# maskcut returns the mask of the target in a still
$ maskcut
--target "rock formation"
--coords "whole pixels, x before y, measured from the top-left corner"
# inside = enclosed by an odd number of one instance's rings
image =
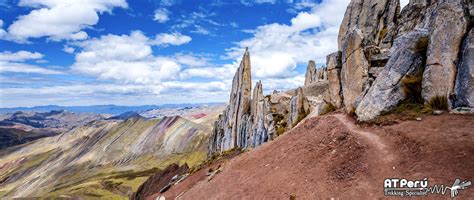
[[[447,1],[432,5],[435,6],[432,13],[429,13],[430,40],[429,40],[426,64],[425,70],[423,76],[422,95],[426,102],[437,96],[443,96],[449,98],[454,92],[454,86],[457,72],[456,65],[462,41],[467,31],[470,19],[468,13],[466,5],[459,3],[461,1]]]
[[[341,52],[337,52],[327,56],[327,66],[329,86],[329,102],[337,108],[340,108],[342,105],[342,98],[341,77],[341,69],[342,67]]]
[[[308,85],[316,81],[316,65],[314,61],[312,60],[310,60],[308,64],[307,69],[305,76],[305,81],[304,85]]]
[[[464,40],[461,52],[461,57],[460,61],[458,65],[458,71],[455,89],[456,95],[455,107],[469,107],[474,108],[474,29],[471,29],[468,35]]]
[[[363,40],[362,44],[364,46],[374,45],[377,46],[382,46],[386,48],[390,47],[396,33],[397,27],[397,20],[400,8],[399,1],[389,0],[352,0],[348,6],[342,23],[340,27],[338,41],[340,50],[343,49],[344,42],[347,36],[349,36],[353,29],[358,29],[361,31]]]
[[[326,67],[316,68],[316,65],[314,61],[310,60],[308,64],[307,70],[305,76],[305,82],[304,86],[307,86],[313,83],[324,81],[327,81],[327,69]]]
[[[253,100],[251,97],[251,72],[250,55],[247,48],[240,65],[234,77],[232,87],[229,104],[215,123],[213,131],[209,143],[209,154],[217,153],[236,148],[244,148],[255,147],[268,140],[274,137],[273,119],[269,107],[269,100],[263,97],[263,91],[261,82],[257,83],[253,95]]]
[[[358,106],[356,112],[359,120],[364,121],[372,119],[379,115],[383,112],[388,111],[395,106],[401,101],[406,98],[402,88],[402,79],[407,75],[414,75],[423,71],[423,62],[428,42],[428,30],[424,29],[420,29],[404,35],[396,39],[392,49],[391,57],[381,73]]]
[[[275,126],[272,115],[271,110],[269,99],[263,96],[263,90],[261,81],[258,81],[253,91],[252,106],[251,105],[252,111],[251,110],[252,122],[252,129],[251,129],[249,145],[252,147],[256,147],[262,144],[275,137]]]
[[[355,29],[348,34],[345,38],[342,50],[342,60],[341,81],[343,96],[344,96],[343,100],[345,107],[346,112],[352,112],[356,106],[354,104],[357,97],[361,94],[368,79],[369,62],[366,59],[363,47],[363,40],[364,42],[363,34],[360,29]]]
[[[303,90],[300,86],[296,91],[295,95],[291,98],[289,107],[288,128],[291,128],[295,126],[308,114],[309,114],[309,105],[308,101],[303,92]]]

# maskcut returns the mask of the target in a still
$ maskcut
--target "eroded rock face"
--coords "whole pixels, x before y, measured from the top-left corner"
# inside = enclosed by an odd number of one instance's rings
[[[303,92],[303,90],[300,86],[296,91],[295,95],[291,98],[289,107],[288,128],[292,128],[298,124],[309,112],[309,105],[308,101]]]
[[[342,106],[342,98],[341,77],[341,72],[342,66],[341,53],[339,50],[338,52],[331,54],[327,56],[327,75],[329,83],[329,102],[337,108],[343,107]]]
[[[380,74],[361,101],[356,110],[356,113],[360,121],[365,121],[373,119],[378,116],[383,112],[388,111],[406,98],[402,88],[402,79],[407,75],[413,75],[419,73],[423,70],[424,56],[425,55],[428,42],[429,32],[425,29],[419,29],[401,36],[396,39],[392,49],[391,55],[389,60]]]
[[[271,110],[269,99],[264,97],[263,94],[262,84],[260,80],[256,85],[253,92],[252,105],[252,110],[251,114],[252,118],[252,127],[250,136],[249,141],[249,145],[252,147],[256,147],[274,138],[275,136],[275,126]]]
[[[245,147],[247,139],[247,125],[250,113],[251,93],[251,73],[250,56],[248,50],[246,50],[239,67],[234,77],[230,97],[229,104],[222,115],[220,115],[218,121],[216,121],[214,129],[210,139],[210,144],[209,146],[210,152],[218,152],[239,147]]]
[[[426,66],[423,76],[422,93],[423,98],[427,101],[437,96],[443,96],[448,98],[454,93],[454,89],[456,74],[456,64],[464,35],[466,34],[469,22],[469,17],[466,6],[458,1],[448,1],[433,5],[434,7],[433,11],[429,15],[430,38],[428,48]]]
[[[357,98],[363,91],[367,81],[368,77],[369,64],[365,56],[363,47],[363,43],[364,39],[363,34],[359,29],[355,29],[346,36],[344,43],[342,47],[342,60],[341,81],[343,96],[343,103],[344,103],[346,112],[352,112],[355,108],[354,104]]]
[[[344,42],[347,36],[351,33],[353,29],[360,29],[364,40],[363,45],[366,46],[370,45],[390,47],[397,30],[397,19],[400,8],[399,1],[389,0],[352,0],[348,6],[342,23],[340,27],[338,42],[339,42],[339,50],[343,49]]]
[[[271,111],[269,99],[263,96],[263,91],[261,82],[257,83],[251,99],[251,75],[250,56],[248,50],[244,54],[241,64],[234,77],[229,104],[215,123],[214,128],[209,141],[209,154],[217,153],[235,148],[246,148],[255,147],[274,138],[275,136],[274,120]]]
[[[316,65],[314,61],[312,60],[310,60],[308,64],[307,69],[305,76],[305,84],[303,85],[308,85],[316,81],[317,76],[316,73]]]
[[[461,57],[460,61],[458,65],[458,71],[455,89],[456,95],[455,107],[469,107],[474,108],[474,29],[471,29],[464,41],[461,52]]]

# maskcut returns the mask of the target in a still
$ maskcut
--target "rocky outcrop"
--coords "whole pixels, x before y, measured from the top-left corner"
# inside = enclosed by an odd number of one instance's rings
[[[316,68],[316,65],[314,61],[310,60],[308,64],[307,70],[305,76],[305,82],[304,86],[307,86],[313,83],[324,81],[328,80],[327,79],[327,69],[326,67]]]
[[[316,65],[314,61],[312,60],[311,59],[308,63],[307,70],[305,76],[305,81],[304,85],[308,85],[316,81],[317,74],[316,73]]]
[[[340,108],[342,105],[342,98],[341,77],[341,72],[342,66],[341,53],[339,50],[338,52],[328,55],[326,64],[327,66],[327,70],[329,85],[329,102],[337,108]]]
[[[209,148],[211,152],[219,152],[225,150],[246,146],[245,142],[247,141],[247,124],[250,113],[251,93],[251,73],[250,56],[247,48],[239,67],[233,79],[232,88],[228,105],[223,113],[215,123],[213,134],[211,135]]]
[[[474,29],[471,29],[468,35],[464,40],[461,52],[461,57],[460,61],[458,65],[458,71],[455,89],[456,95],[455,107],[469,107],[474,108]]]
[[[130,199],[135,200],[146,199],[146,197],[150,196],[156,193],[162,193],[171,187],[174,182],[180,177],[184,176],[189,172],[189,168],[186,164],[182,166],[176,164],[172,164],[167,167],[161,171],[151,176],[143,183],[139,187],[135,193],[131,195]]]
[[[346,112],[351,112],[355,109],[356,105],[354,105],[357,97],[364,91],[366,83],[368,79],[369,64],[365,56],[363,47],[363,43],[364,39],[363,34],[360,29],[355,29],[345,37],[344,43],[342,47],[342,62],[341,79],[341,83],[343,95],[343,103],[344,103]]]
[[[288,128],[291,128],[297,125],[302,119],[306,117],[307,113],[308,115],[310,111],[309,109],[309,105],[308,101],[303,92],[303,90],[300,86],[296,91],[295,95],[291,98],[289,107]]]
[[[339,50],[343,49],[344,42],[349,35],[354,29],[358,29],[361,31],[364,41],[362,42],[363,46],[367,46],[371,45],[380,46],[386,48],[390,47],[396,33],[397,27],[397,20],[400,8],[399,1],[389,0],[352,0],[348,6],[342,23],[340,27],[338,40],[339,46]]]
[[[269,99],[263,96],[263,90],[261,81],[258,81],[253,91],[252,106],[251,117],[252,115],[252,123],[247,123],[252,125],[250,136],[249,143],[251,147],[256,147],[276,137],[275,132],[275,122],[274,122]]]
[[[382,113],[388,111],[406,98],[402,90],[403,78],[408,75],[414,75],[423,71],[424,56],[427,48],[429,32],[425,29],[420,29],[404,35],[396,39],[388,62],[381,72],[379,77],[376,80],[356,109],[356,113],[360,121],[365,121],[373,119]]]
[[[422,95],[426,102],[437,96],[443,96],[449,98],[454,92],[454,88],[457,68],[455,63],[458,61],[458,56],[463,38],[466,34],[469,22],[469,17],[466,6],[456,1],[447,1],[435,5],[433,12],[429,14],[430,20],[429,24],[430,32],[430,37],[427,54],[426,66],[423,76],[422,91]]]
[[[244,148],[255,147],[273,138],[275,130],[272,115],[269,100],[263,97],[263,91],[261,82],[258,82],[253,93],[253,98],[251,98],[251,74],[250,55],[247,49],[243,57],[239,68],[238,68],[233,80],[232,89],[230,97],[229,104],[215,123],[213,131],[209,141],[209,155],[236,148]]]

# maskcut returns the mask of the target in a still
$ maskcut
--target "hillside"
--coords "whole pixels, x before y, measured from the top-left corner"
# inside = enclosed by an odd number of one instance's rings
[[[200,125],[180,117],[176,116],[159,119],[147,120],[140,118],[131,118],[125,121],[119,120],[101,120],[92,122],[62,134],[53,137],[45,138],[26,144],[12,147],[0,151],[0,197],[81,197],[85,198],[98,197],[107,197],[126,198],[151,174],[172,163],[186,164],[193,166],[205,159],[207,152],[207,143],[210,130],[208,126]]]
[[[437,116],[423,116],[422,121],[404,121],[398,124],[382,127],[367,125],[357,125],[354,120],[341,114],[309,118],[295,128],[277,139],[220,164],[222,172],[216,174],[210,182],[205,175],[209,168],[203,168],[204,173],[197,172],[163,194],[168,200],[178,196],[182,199],[260,199],[264,198],[287,199],[293,196],[299,199],[331,198],[354,199],[372,199],[384,197],[383,184],[385,178],[397,177],[418,180],[428,178],[430,185],[435,184],[451,185],[456,177],[465,180],[473,180],[474,155],[474,127],[472,123],[474,116],[445,115]],[[470,189],[460,191],[460,199],[473,199],[474,193]],[[449,196],[430,196],[430,197],[444,199]],[[146,199],[154,199],[161,194],[156,194]],[[214,171],[219,165],[212,165]]]
[[[40,138],[53,136],[70,130],[75,127],[81,126],[95,120],[105,119],[107,115],[87,113],[74,113],[62,110],[52,110],[54,111],[42,112],[23,112],[19,111],[12,113],[0,115],[0,150],[6,147],[12,146],[29,142]]]

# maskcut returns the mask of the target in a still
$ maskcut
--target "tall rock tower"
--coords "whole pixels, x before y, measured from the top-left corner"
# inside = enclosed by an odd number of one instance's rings
[[[252,88],[250,54],[247,48],[239,67],[233,78],[232,87],[228,105],[215,124],[209,143],[209,154],[219,153],[223,151],[238,148],[246,148],[258,146],[262,143],[267,141],[273,137],[275,131],[274,127],[272,114],[270,112],[270,104],[268,99],[263,96],[263,91],[261,81],[257,84],[252,97],[251,89]]]

